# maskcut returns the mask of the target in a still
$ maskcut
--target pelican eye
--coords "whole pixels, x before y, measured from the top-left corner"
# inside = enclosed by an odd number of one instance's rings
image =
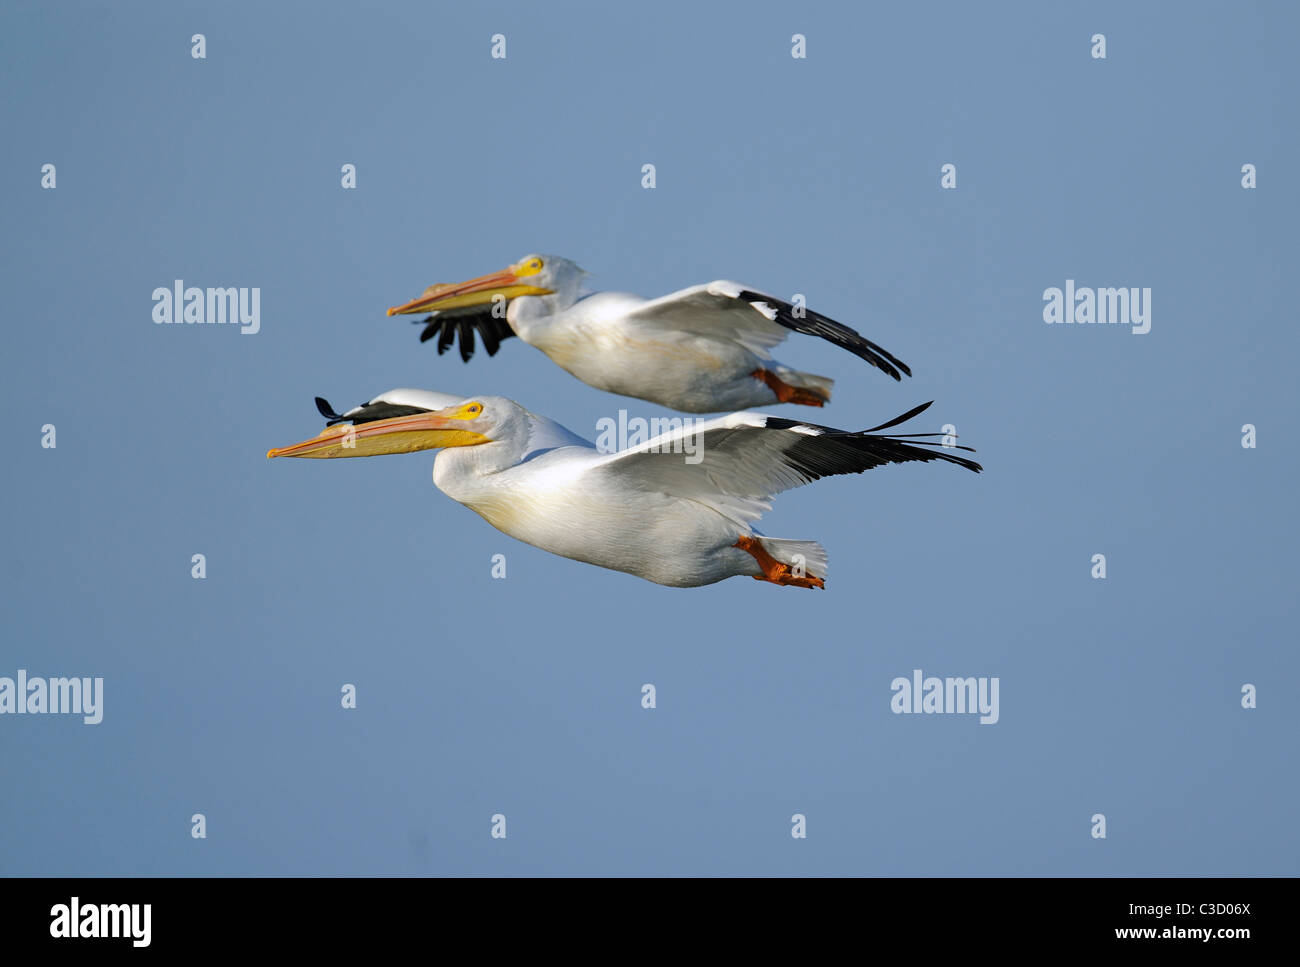
[[[478,416],[482,411],[482,407],[480,404],[474,403],[465,408],[464,412],[470,416]]]

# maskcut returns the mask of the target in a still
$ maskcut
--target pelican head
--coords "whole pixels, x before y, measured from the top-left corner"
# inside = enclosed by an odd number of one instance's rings
[[[587,273],[571,260],[552,255],[530,254],[501,271],[457,283],[439,283],[428,287],[421,296],[402,305],[389,308],[388,315],[427,313],[491,304],[499,300],[508,304],[507,319],[513,321],[523,306],[531,316],[549,315],[562,311],[572,305],[579,297],[582,279]]]

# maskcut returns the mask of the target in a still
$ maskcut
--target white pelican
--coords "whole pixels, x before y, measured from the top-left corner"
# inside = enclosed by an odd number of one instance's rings
[[[941,460],[979,472],[981,465],[917,438],[940,434],[877,435],[925,410],[929,402],[873,429],[852,433],[746,411],[699,422],[618,452],[604,453],[563,427],[505,398],[490,396],[459,397],[406,389],[390,391],[341,415],[320,397],[315,402],[330,424],[315,438],[267,452],[268,457],[350,457],[444,448],[433,463],[434,485],[506,534],[557,555],[624,572],[670,587],[694,587],[741,575],[782,585],[823,588],[827,557],[820,543],[763,537],[750,526],[769,507],[772,495],[829,475],[856,473],[889,463]]]
[[[769,351],[793,332],[816,335],[855,354],[897,380],[911,371],[904,363],[851,328],[738,283],[719,280],[650,300],[624,293],[602,292],[582,296],[581,285],[585,272],[570,260],[550,255],[529,255],[502,271],[460,283],[431,285],[419,298],[388,310],[388,315],[427,313],[421,342],[436,337],[439,355],[448,350],[459,335],[461,357],[467,363],[475,351],[474,331],[482,337],[489,355],[495,355],[501,341],[514,336],[540,350],[573,376],[594,387],[688,412],[707,413],[789,402],[820,407],[830,400],[833,379],[795,370],[773,360]]]

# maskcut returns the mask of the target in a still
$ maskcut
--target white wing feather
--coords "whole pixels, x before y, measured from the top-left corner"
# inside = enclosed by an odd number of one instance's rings
[[[661,492],[705,503],[731,519],[747,524],[769,509],[771,496],[809,482],[812,478],[783,462],[783,454],[804,436],[821,434],[816,428],[802,426],[792,429],[768,429],[763,414],[743,412],[705,421],[662,434],[635,447],[602,456],[592,473],[617,475],[621,484],[639,489]]]
[[[700,336],[733,340],[764,360],[770,358],[770,349],[783,341],[790,331],[776,322],[776,311],[757,301],[753,302],[739,298],[742,291],[756,291],[729,280],[717,280],[706,284],[695,286],[644,302],[627,314],[628,321],[692,333]]]

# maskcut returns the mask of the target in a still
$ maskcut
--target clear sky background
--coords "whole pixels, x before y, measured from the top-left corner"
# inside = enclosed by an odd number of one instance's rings
[[[0,10],[5,422],[2,674],[103,676],[105,717],[0,716],[0,874],[1109,874],[1298,872],[1296,416],[1297,27],[1293,4],[225,4],[7,3]],[[594,287],[654,295],[721,277],[791,296],[864,332],[914,367],[901,386],[826,342],[795,336],[778,358],[838,380],[830,408],[773,410],[857,430],[934,398],[917,431],[953,423],[987,468],[981,477],[936,464],[885,468],[782,494],[761,526],[770,535],[823,541],[832,561],[824,594],[739,580],[679,591],[555,557],[507,538],[431,486],[432,454],[330,462],[265,460],[265,450],[316,433],[315,394],[343,408],[397,385],[509,396],[591,438],[600,417],[662,411],[582,385],[518,339],[465,365],[383,311],[433,284],[493,271],[531,251],[561,253],[590,269]],[[1000,677],[1000,721],[890,713],[890,681],[919,667],[928,675]],[[1042,292],[1065,283],[1152,288],[1152,330],[1044,325]],[[173,284],[261,287],[261,331],[154,324],[151,292]],[[492,34],[507,35],[506,60],[489,58]],[[959,187],[940,190],[940,166],[952,162]],[[807,59],[791,59],[792,33],[807,35]],[[1242,684],[1258,687],[1258,709],[1241,708]],[[358,708],[341,709],[342,684],[356,684]],[[1089,56],[1095,32],[1107,35],[1107,60]],[[492,814],[507,816],[507,839],[490,838]],[[44,163],[57,165],[57,189],[39,187]],[[641,708],[642,683],[657,686],[658,708]],[[792,814],[807,815],[807,839],[791,838]],[[1258,188],[1240,187],[1244,163],[1257,165]],[[345,163],[357,165],[357,189],[339,187]],[[190,837],[192,814],[206,815],[207,839]],[[206,60],[191,58],[192,34],[206,34]],[[193,554],[206,554],[207,579],[191,579]],[[57,426],[57,449],[40,447],[42,425]],[[640,187],[644,163],[657,165],[657,188]],[[1090,577],[1095,553],[1107,555],[1107,579]],[[1258,448],[1242,449],[1244,423],[1257,426]]]

